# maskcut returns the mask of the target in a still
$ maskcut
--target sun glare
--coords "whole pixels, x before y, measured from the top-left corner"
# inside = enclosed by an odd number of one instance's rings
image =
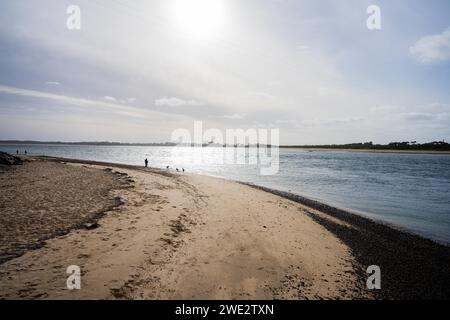
[[[223,0],[175,0],[175,16],[176,22],[182,31],[190,35],[197,37],[204,37],[215,36],[223,30],[224,18],[224,9]]]

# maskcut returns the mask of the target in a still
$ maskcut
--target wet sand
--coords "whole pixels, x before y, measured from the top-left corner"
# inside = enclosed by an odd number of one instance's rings
[[[222,179],[185,173],[123,165],[40,157],[27,157],[30,161],[0,173],[0,182],[9,186],[0,196],[1,209],[9,212],[1,222],[24,232],[12,232],[2,235],[0,245],[3,261],[0,265],[0,298],[39,299],[346,299],[448,297],[448,271],[439,268],[448,267],[449,248],[412,235],[414,242],[411,246],[406,240],[396,243],[406,234],[384,226],[359,221],[359,217],[349,217],[272,190],[259,190],[254,187]],[[422,270],[434,272],[434,277],[442,282],[431,285],[427,282],[408,289],[406,285],[397,290],[390,289],[389,281],[402,281],[403,277],[385,265],[386,258],[417,257],[416,250],[435,253],[423,256],[435,267]],[[382,271],[382,290],[366,290],[367,264],[380,264]],[[80,290],[67,290],[66,285],[68,265],[80,265],[82,274]],[[378,252],[386,247],[386,240],[395,243],[392,251]],[[38,175],[45,167],[50,173],[43,178]],[[67,187],[65,178],[74,181],[74,188]],[[415,270],[412,278],[420,279],[421,270]],[[86,223],[99,224],[86,229]],[[369,234],[363,242],[360,233]],[[20,197],[25,192],[34,196]],[[406,258],[398,261],[413,263]],[[14,218],[20,210],[20,220]]]
[[[300,203],[308,207],[305,213],[335,235],[350,248],[352,255],[358,262],[358,267],[373,265],[377,265],[381,268],[382,278],[382,290],[375,291],[375,297],[381,299],[450,299],[450,293],[450,247],[408,232],[387,224],[381,223],[295,194],[258,186],[247,184],[259,190],[263,190]],[[364,268],[358,271],[362,281],[368,277]]]

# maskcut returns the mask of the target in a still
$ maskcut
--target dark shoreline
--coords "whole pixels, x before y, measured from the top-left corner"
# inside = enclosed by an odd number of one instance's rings
[[[360,280],[365,282],[367,278],[366,268],[371,265],[378,265],[381,270],[381,290],[375,292],[377,298],[384,299],[450,299],[450,247],[408,232],[396,229],[385,224],[377,222],[365,217],[355,214],[300,196],[290,193],[246,183],[242,183],[251,187],[271,193],[302,204],[348,224],[351,228],[311,212],[307,214],[315,221],[337,236],[340,240],[350,248],[359,265],[358,267]]]

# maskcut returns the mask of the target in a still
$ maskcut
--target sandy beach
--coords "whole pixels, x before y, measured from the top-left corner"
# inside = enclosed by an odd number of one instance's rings
[[[392,299],[449,298],[450,284],[449,270],[450,248],[434,242],[307,199],[285,193],[217,178],[150,168],[76,160],[28,156],[23,164],[6,167],[0,171],[0,209],[0,299],[370,299],[385,298]],[[366,289],[366,268],[374,263],[382,269],[382,290]],[[66,286],[66,267],[77,264],[81,269],[81,290],[68,290]]]

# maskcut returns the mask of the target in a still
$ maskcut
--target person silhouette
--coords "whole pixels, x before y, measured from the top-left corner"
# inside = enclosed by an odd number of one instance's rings
[[[25,149],[24,154],[27,155],[27,151]]]
[[[182,168],[182,172],[185,172],[185,170],[186,169]]]
[[[19,154],[19,150],[16,150],[16,154],[18,155]]]
[[[148,161],[147,157],[144,161],[145,165],[145,167],[148,167]]]

